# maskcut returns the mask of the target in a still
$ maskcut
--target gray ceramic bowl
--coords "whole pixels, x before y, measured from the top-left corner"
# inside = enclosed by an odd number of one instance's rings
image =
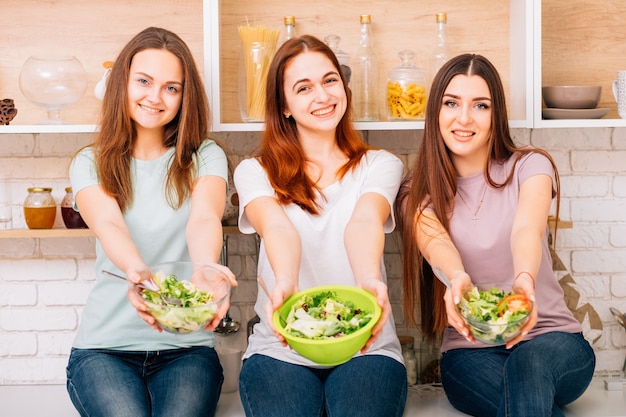
[[[592,109],[596,108],[599,102],[601,94],[601,86],[547,86],[542,88],[543,100],[548,108],[569,109]]]

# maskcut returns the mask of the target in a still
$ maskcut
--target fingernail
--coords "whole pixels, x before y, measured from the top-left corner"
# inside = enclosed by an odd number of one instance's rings
[[[454,300],[454,304],[459,304],[460,300],[458,296],[455,296],[453,302]]]
[[[530,296],[530,300],[533,302],[535,302],[535,295],[534,294]]]

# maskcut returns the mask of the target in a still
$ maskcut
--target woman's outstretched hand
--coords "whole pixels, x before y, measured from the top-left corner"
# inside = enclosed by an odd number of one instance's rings
[[[382,311],[380,319],[375,325],[372,330],[372,335],[361,350],[364,354],[376,341],[382,333],[383,328],[387,321],[392,311],[389,299],[387,285],[379,279],[371,278],[370,279],[359,281],[359,287],[372,293],[376,297],[378,305],[381,307]]]
[[[473,286],[470,276],[466,272],[455,273],[450,283],[451,287],[447,289],[444,295],[444,299],[448,320],[448,324],[451,326],[468,341],[474,343],[475,340],[464,320],[458,312],[456,306],[461,300],[461,298],[465,292],[470,290]]]
[[[154,329],[160,332],[163,330],[158,325],[154,317],[150,313],[140,293],[141,289],[135,284],[145,280],[151,280],[153,276],[152,272],[147,267],[140,269],[129,269],[126,273],[127,278],[129,281],[127,294],[128,298],[135,309],[136,309],[138,316]]]

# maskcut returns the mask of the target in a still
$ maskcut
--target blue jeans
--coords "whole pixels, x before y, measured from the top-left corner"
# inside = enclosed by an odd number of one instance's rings
[[[207,347],[193,347],[158,351],[124,351],[100,349],[72,349],[67,368],[67,387],[71,400],[82,417],[170,417],[174,416],[195,417],[210,417],[214,416],[223,380],[221,365],[214,349]]]
[[[441,360],[441,377],[444,390],[451,404],[457,409],[473,416],[488,417],[550,417],[565,416],[560,408],[581,396],[589,385],[595,369],[595,355],[591,347],[581,334],[575,334],[560,332],[550,332],[521,343],[508,350],[503,346],[484,348],[456,349],[443,353]]]
[[[370,417],[400,417],[403,413],[407,396],[406,370],[402,364],[393,359],[379,355],[367,355],[354,358],[344,364],[332,368],[320,369],[287,363],[264,355],[256,354],[245,360],[241,370],[239,383],[240,395],[246,416],[273,417]]]

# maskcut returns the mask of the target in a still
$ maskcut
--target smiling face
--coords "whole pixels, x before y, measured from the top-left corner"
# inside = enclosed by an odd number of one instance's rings
[[[135,54],[131,62],[128,86],[128,104],[130,114],[138,129],[161,129],[174,119],[180,108],[182,100],[183,84],[183,69],[180,60],[172,53],[163,49],[146,49]]]
[[[337,68],[333,64],[324,54],[317,52],[305,52],[294,57],[285,68],[284,77],[284,90],[286,107],[283,111],[283,115],[293,117],[300,133],[308,132],[313,133],[328,132],[333,134],[347,107],[347,99],[343,84]]]
[[[450,151],[452,159],[458,172],[463,176],[472,174],[482,170],[489,154],[488,143],[491,131],[492,109],[492,98],[486,81],[481,76],[460,74],[453,77],[444,92],[439,113],[439,125],[445,144]]]

